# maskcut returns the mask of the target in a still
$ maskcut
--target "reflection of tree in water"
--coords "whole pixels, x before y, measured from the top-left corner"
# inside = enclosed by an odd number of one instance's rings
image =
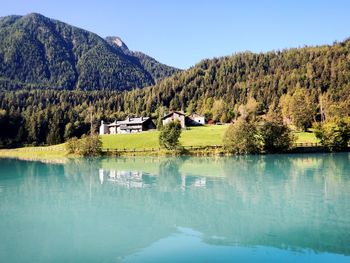
[[[167,158],[160,163],[159,166],[159,172],[158,176],[157,181],[158,186],[161,191],[172,191],[180,186],[182,181],[181,176],[181,174],[179,170],[185,159],[181,158],[174,157],[172,158]]]
[[[322,251],[326,248],[331,250],[342,251],[349,254],[337,240],[342,238],[350,242],[350,234],[345,230],[350,228],[343,224],[333,224],[337,222],[342,222],[342,218],[350,218],[350,210],[341,199],[347,196],[346,192],[349,187],[349,177],[336,177],[340,180],[336,183],[331,194],[325,192],[324,183],[333,177],[333,168],[337,166],[338,173],[344,173],[344,166],[347,160],[340,156],[333,159],[331,155],[320,156],[316,155],[310,159],[310,155],[267,155],[265,156],[250,156],[230,158],[225,161],[225,171],[227,181],[231,188],[232,193],[227,193],[224,201],[232,204],[237,210],[233,219],[237,227],[244,230],[242,234],[248,243],[257,242],[260,237],[262,241],[276,245],[282,240],[291,247],[297,247],[301,244],[307,247]],[[327,240],[321,237],[327,236]]]

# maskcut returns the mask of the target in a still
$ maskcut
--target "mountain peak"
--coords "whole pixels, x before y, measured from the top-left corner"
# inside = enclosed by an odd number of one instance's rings
[[[107,38],[106,36],[106,41],[107,41],[111,44],[122,49],[124,51],[129,50],[127,46],[122,40],[120,37],[116,36],[108,36]]]
[[[45,18],[43,17],[47,18],[45,16],[39,13],[38,13],[32,12],[34,13],[29,13],[26,15],[24,16],[27,17],[36,17]]]
[[[44,20],[46,21],[51,19],[41,14],[37,13],[29,13],[29,14],[22,16],[22,18],[27,19],[34,21],[40,21]]]

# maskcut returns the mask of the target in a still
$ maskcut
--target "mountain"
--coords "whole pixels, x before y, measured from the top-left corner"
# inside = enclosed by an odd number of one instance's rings
[[[152,77],[156,82],[172,75],[181,71],[182,70],[169,66],[168,66],[159,62],[153,58],[141,52],[137,51],[130,51],[125,43],[118,37],[107,37],[106,39],[108,43],[112,44],[111,45],[120,49],[127,55],[132,57],[136,59],[141,66],[150,73]]]
[[[244,109],[253,111],[258,115],[264,115],[272,109],[276,116],[291,119],[291,111],[307,113],[309,128],[312,121],[350,116],[350,39],[330,45],[298,48],[261,53],[244,52],[225,57],[204,60],[191,68],[159,81],[153,86],[121,92],[113,90],[97,90],[91,91],[79,90],[31,89],[6,91],[0,89],[0,147],[10,147],[28,144],[59,143],[74,136],[79,137],[89,131],[89,105],[92,104],[96,128],[101,120],[111,121],[129,116],[151,116],[159,119],[167,111],[171,109],[204,114],[207,118],[223,122],[229,122],[241,115]],[[128,61],[132,65],[141,67],[141,63],[120,39],[114,39],[114,46],[106,41],[98,39],[106,49]],[[10,45],[6,45],[9,51],[13,49]],[[14,20],[19,18],[6,18]]]
[[[106,89],[115,90],[125,90],[152,85],[156,82],[153,71],[149,72],[140,62],[138,58],[129,55],[124,51],[122,46],[118,48],[96,34],[74,27],[62,22],[48,18],[39,14],[34,13],[24,16],[9,16],[0,18],[0,87],[4,89],[37,88],[100,90]],[[158,75],[166,74],[160,73]]]
[[[106,41],[111,45],[117,48],[122,50],[125,54],[130,55],[131,55],[131,53],[129,49],[125,43],[124,43],[120,37],[116,36],[108,36],[110,37],[106,37]]]

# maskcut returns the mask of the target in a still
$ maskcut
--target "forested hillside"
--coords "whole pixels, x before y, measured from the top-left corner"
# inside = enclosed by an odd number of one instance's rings
[[[156,82],[157,82],[165,78],[173,75],[176,73],[182,71],[178,69],[173,67],[168,66],[159,62],[153,58],[141,52],[136,51],[132,51],[132,55],[138,59],[143,67],[148,71]]]
[[[125,54],[122,50],[111,45],[104,39],[95,34],[43,16],[39,14],[31,14],[24,16],[11,16],[0,18],[0,89],[14,90],[24,88],[57,89],[106,90],[129,90],[133,88],[140,88],[154,84],[158,77],[153,78],[154,70],[148,71],[137,58]],[[157,74],[168,76],[176,71],[169,72],[168,68],[162,73],[163,68],[157,68]]]
[[[70,91],[38,90],[26,91],[0,92],[0,124],[2,128],[0,132],[2,146],[9,146],[26,143],[35,144],[60,142],[72,136],[79,136],[88,130],[89,116],[89,104],[93,107],[96,129],[100,119],[112,120],[130,115],[151,115],[155,118],[162,116],[164,112],[170,109],[183,110],[189,113],[195,111],[217,121],[228,122],[242,114],[242,106],[255,109],[259,116],[271,110],[279,110],[285,119],[289,120],[299,128],[304,129],[311,126],[312,122],[337,116],[345,117],[350,115],[350,40],[329,46],[309,47],[257,54],[247,52],[211,60],[204,60],[190,69],[160,81],[152,87],[121,92],[103,91]]]
[[[166,79],[153,87],[139,92],[140,96],[139,103],[144,104],[144,108],[154,112],[161,105],[176,109],[181,109],[211,114],[214,106],[224,105],[223,113],[233,118],[238,112],[238,106],[247,102],[249,98],[255,98],[262,112],[267,111],[270,105],[279,103],[280,97],[287,94],[292,95],[296,89],[302,89],[305,96],[310,96],[312,102],[318,103],[321,95],[328,98],[328,102],[334,101],[339,105],[346,102],[349,107],[350,100],[350,40],[329,46],[309,47],[257,54],[246,52],[227,57],[210,60],[204,60],[189,70]],[[348,106],[343,110],[350,110]],[[220,102],[214,105],[216,100]]]

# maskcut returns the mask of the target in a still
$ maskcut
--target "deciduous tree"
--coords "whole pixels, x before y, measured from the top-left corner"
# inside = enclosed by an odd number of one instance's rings
[[[234,123],[230,125],[224,135],[223,142],[224,147],[230,152],[236,154],[246,154],[259,153],[261,150],[261,142],[259,137],[257,133],[257,129],[255,124],[247,121],[241,118]]]
[[[180,145],[179,140],[181,133],[182,128],[180,122],[176,121],[173,121],[163,126],[159,136],[159,144],[164,148],[168,150],[174,150]]]

